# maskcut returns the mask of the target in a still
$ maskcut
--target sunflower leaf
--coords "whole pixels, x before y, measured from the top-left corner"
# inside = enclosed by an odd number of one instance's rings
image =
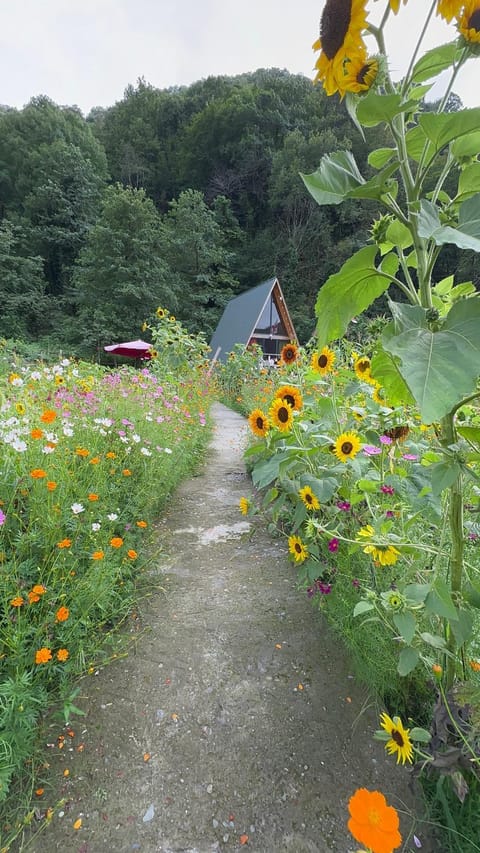
[[[442,245],[446,243],[452,243],[462,249],[470,249],[480,253],[480,193],[476,193],[460,205],[459,212],[458,229],[450,226],[442,226],[437,207],[432,203],[426,200],[421,200],[421,211],[418,217],[418,230],[421,237],[428,239],[433,239],[436,245]]]
[[[381,343],[377,342],[374,354],[371,363],[371,374],[381,385],[385,391],[386,403],[389,405],[404,405],[414,403],[414,399],[409,390],[398,368],[396,359],[382,347]],[[393,322],[390,326],[393,335]]]
[[[427,137],[434,145],[437,152],[451,142],[478,130],[480,123],[480,108],[464,109],[454,113],[425,113],[419,116],[419,124]]]
[[[460,463],[448,460],[450,461],[439,462],[434,464],[429,467],[429,472],[431,477],[432,493],[437,496],[441,494],[446,489],[450,487],[457,479],[462,469]]]
[[[368,162],[373,168],[380,169],[382,168],[389,162],[396,152],[396,149],[391,147],[384,147],[382,148],[376,149],[368,154]]]
[[[370,601],[362,600],[357,603],[353,611],[353,615],[354,617],[370,611],[374,609],[374,605]]]
[[[399,660],[397,668],[399,675],[404,676],[408,675],[416,666],[419,660],[419,652],[410,646],[408,646],[402,650],[399,656]]]
[[[332,204],[339,204],[346,198],[349,191],[366,182],[359,171],[353,155],[347,151],[339,151],[334,153],[323,156],[316,172],[307,175],[300,173],[305,185],[315,200],[319,205]]]
[[[480,297],[474,296],[457,302],[452,306],[440,331],[433,331],[423,326],[423,319],[417,327],[409,324],[414,312],[422,309],[396,305],[395,329],[398,333],[392,336],[385,335],[382,339],[383,348],[396,359],[398,369],[419,407],[423,421],[428,424],[439,420],[464,398],[474,392],[480,371]]]
[[[368,246],[361,249],[345,262],[339,272],[330,276],[320,290],[316,304],[318,347],[322,347],[329,342],[343,336],[351,319],[362,312],[389,288],[390,277],[376,268],[374,263],[377,252],[376,246]]]
[[[457,40],[449,43],[436,47],[426,52],[415,65],[412,72],[412,82],[422,82],[436,76],[446,69],[450,67],[456,56],[458,49]]]
[[[371,127],[389,121],[402,112],[407,112],[417,107],[416,100],[403,101],[403,96],[399,94],[383,95],[378,95],[372,89],[361,100],[357,108],[357,118],[363,126]]]
[[[409,610],[404,612],[398,612],[393,614],[393,621],[401,636],[405,643],[409,646],[411,643],[415,634],[417,624],[414,616]]]
[[[425,601],[425,612],[429,614],[434,614],[450,620],[458,620],[459,616],[456,608],[454,604],[448,587],[445,581],[441,578],[437,578]]]
[[[473,626],[473,618],[471,612],[464,610],[460,610],[458,616],[458,620],[451,620],[450,625],[456,640],[458,646],[462,646],[472,638]]]

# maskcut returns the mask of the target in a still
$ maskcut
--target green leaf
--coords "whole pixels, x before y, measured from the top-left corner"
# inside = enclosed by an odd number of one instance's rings
[[[383,348],[380,342],[377,342],[376,349],[371,361],[371,375],[384,387],[387,404],[392,406],[413,404],[414,400],[398,368],[397,362],[392,355]],[[392,325],[392,334],[393,332],[393,322]]]
[[[449,488],[456,481],[462,470],[459,462],[450,461],[439,462],[434,464],[429,467],[429,471],[431,476],[432,493],[439,496],[444,490]]]
[[[374,168],[379,169],[383,168],[396,153],[396,148],[383,147],[383,148],[376,149],[368,155],[368,164]]]
[[[463,594],[467,602],[473,607],[480,610],[480,583],[473,581],[467,581],[464,586],[463,590]]]
[[[376,481],[367,479],[361,479],[357,481],[356,485],[358,489],[364,492],[371,493],[377,492],[379,487],[379,480]]]
[[[427,239],[433,239],[436,245],[442,245],[446,243],[452,243],[463,249],[469,249],[480,252],[480,193],[476,193],[460,205],[458,227],[442,226],[437,207],[432,203],[426,200],[421,200],[421,211],[418,217],[418,231],[420,236]]]
[[[447,296],[451,291],[453,286],[454,278],[453,274],[446,277],[440,281],[434,286],[433,290],[440,296]]]
[[[469,611],[461,610],[458,615],[459,615],[458,621],[451,621],[450,625],[454,635],[458,646],[462,646],[466,643],[469,642],[472,637],[473,631],[473,620],[472,615]]]
[[[339,272],[331,276],[321,288],[316,302],[317,330],[319,349],[331,341],[343,336],[351,319],[362,312],[389,288],[390,282],[388,275],[379,273],[374,263],[377,252],[376,246],[368,246],[361,249],[346,261]]]
[[[365,179],[361,176],[352,153],[345,151],[340,151],[322,157],[319,167],[316,172],[307,175],[300,173],[305,185],[315,200],[319,205],[332,204],[339,204],[346,198],[349,191],[365,183]]]
[[[460,173],[458,187],[458,194],[455,199],[455,201],[463,201],[470,197],[476,193],[480,192],[480,162],[474,162],[463,169]]]
[[[394,220],[387,228],[386,236],[388,241],[399,247],[403,250],[412,245],[413,239],[410,231],[407,227],[397,220]]]
[[[424,743],[428,743],[431,739],[431,733],[424,729],[419,727],[413,727],[409,733],[411,740],[418,742]]]
[[[464,426],[458,426],[457,424],[456,428],[459,434],[468,441],[472,444],[480,448],[480,427]]]
[[[425,113],[419,116],[418,122],[427,137],[433,144],[437,152],[451,142],[478,130],[480,123],[480,108],[461,110],[454,113]]]
[[[338,489],[338,483],[336,479],[332,477],[319,478],[306,474],[301,477],[301,483],[302,487],[308,485],[321,503],[326,503]]]
[[[424,151],[426,151],[426,157],[428,161],[434,153],[434,146],[428,140],[424,132],[420,126],[417,125],[407,131],[405,138],[406,145],[408,156],[417,162],[419,162],[422,157]]]
[[[358,120],[356,115],[359,102],[360,102],[360,97],[355,93],[351,92],[347,92],[345,98],[344,102],[348,113],[352,121],[362,137],[365,142],[365,135],[362,127]]]
[[[375,126],[382,122],[388,122],[400,113],[409,111],[417,106],[416,102],[412,100],[405,102],[400,94],[384,95],[378,95],[371,89],[367,95],[362,98],[357,108],[357,118],[363,126],[370,127]]]
[[[416,63],[412,71],[412,82],[422,82],[436,76],[446,69],[450,67],[454,60],[458,51],[457,40],[449,43],[436,47],[426,52]]]
[[[290,457],[288,453],[281,453],[273,456],[268,459],[257,464],[252,471],[252,481],[257,488],[263,488],[275,480],[279,476],[281,463]]]
[[[408,675],[416,666],[419,660],[419,652],[415,649],[411,647],[406,647],[401,651],[397,668],[399,675],[404,676]]]
[[[458,620],[458,613],[451,596],[450,591],[445,581],[441,578],[437,577],[432,588],[425,601],[425,612],[430,614],[432,613],[444,618]]]
[[[408,600],[412,601],[418,604],[424,602],[431,588],[431,584],[423,584],[413,583],[408,585],[403,589],[404,594]]]
[[[420,635],[424,642],[436,649],[441,649],[445,648],[446,644],[445,639],[438,635],[434,635],[429,632],[422,632]]]
[[[393,621],[405,643],[410,645],[415,634],[417,624],[414,615],[409,611],[395,613],[393,616]]]
[[[453,141],[450,150],[454,159],[461,162],[464,158],[477,157],[480,150],[480,131],[476,129],[476,131]]]
[[[390,354],[399,359],[399,370],[419,406],[424,423],[431,423],[440,419],[465,397],[474,392],[480,369],[480,298],[475,296],[455,303],[448,314],[442,328],[435,332],[423,327],[408,326],[395,319],[395,325],[401,333],[388,338],[382,338],[382,345]],[[402,305],[400,312],[397,305],[395,310],[402,320],[410,315],[412,322],[418,317],[424,323],[417,311],[423,310]]]
[[[374,609],[374,605],[368,601],[362,600],[357,603],[354,609],[353,614],[354,617],[370,611]]]

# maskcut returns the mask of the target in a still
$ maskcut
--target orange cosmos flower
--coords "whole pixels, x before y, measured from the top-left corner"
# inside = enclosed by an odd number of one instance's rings
[[[144,520],[140,520],[136,522],[136,525],[140,528],[145,528],[148,526],[147,522],[143,521]]]
[[[473,660],[470,660],[469,664],[472,670],[477,672],[480,671],[480,662],[472,659]]]
[[[41,595],[45,594],[46,590],[46,589],[43,585],[37,584],[39,585],[34,585],[32,588],[32,592],[37,595],[41,596]]]
[[[61,662],[65,662],[68,658],[69,657],[69,653],[67,649],[63,648],[58,650],[56,655],[57,659]]]
[[[32,591],[29,591],[27,595],[28,595],[29,604],[36,603],[40,600],[40,596]]]
[[[17,596],[10,601],[10,605],[14,607],[20,607],[24,604],[24,600],[21,596]]]
[[[57,548],[62,549],[70,548],[72,544],[72,540],[66,538],[57,543]]]
[[[120,537],[113,537],[110,542],[110,545],[114,548],[120,548],[123,544],[123,539]]]
[[[100,463],[100,457],[96,456],[98,457],[94,457],[91,459],[89,464],[95,465]]]
[[[44,423],[51,423],[56,419],[57,413],[53,410],[45,410],[40,417],[40,420]]]
[[[132,473],[131,470],[127,469],[123,469],[122,474],[125,476],[131,476]]]
[[[102,560],[104,557],[104,551],[100,550],[93,552],[92,557],[93,560]]]
[[[41,664],[46,663],[52,659],[52,654],[51,650],[47,647],[43,647],[35,652],[35,664]]]
[[[34,469],[30,472],[30,476],[34,479],[41,479],[47,476],[46,472],[42,469],[40,468],[36,468],[38,469]]]
[[[100,500],[98,495],[94,493],[90,493],[88,496],[88,500],[92,502]]]
[[[86,457],[88,456],[90,452],[86,449],[81,447],[77,447],[75,451],[75,454],[81,457]]]
[[[127,554],[130,559],[136,559],[138,555],[136,551],[133,549],[129,549],[131,550],[128,550]]]
[[[31,430],[30,435],[32,439],[37,440],[43,438],[44,434],[43,430],[38,428],[36,428]]]
[[[402,842],[401,836],[398,830],[399,826],[399,818],[396,809],[387,805],[384,795],[377,791],[370,791],[362,787],[350,798],[349,805],[350,818],[348,822],[348,828],[355,839],[370,849],[371,853],[392,853]]]
[[[114,452],[110,451],[106,453],[106,458],[110,459],[114,459],[116,458],[116,454]]]
[[[57,610],[56,615],[56,621],[61,622],[62,622],[66,621],[69,617],[69,610],[67,607],[63,606]]]
[[[47,486],[47,490],[52,491],[54,491],[57,487],[57,483],[54,481],[47,481],[46,486]]]

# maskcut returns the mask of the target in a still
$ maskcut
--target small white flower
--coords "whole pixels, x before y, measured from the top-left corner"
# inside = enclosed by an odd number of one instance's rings
[[[27,444],[23,441],[17,438],[10,443],[11,447],[18,452],[25,452],[27,449]]]
[[[140,451],[141,454],[145,456],[151,456],[152,454],[150,450],[145,447],[142,447]]]
[[[70,437],[73,436],[74,432],[72,428],[70,427],[65,427],[67,426],[63,427],[63,432],[64,436]]]
[[[76,379],[79,375],[79,370],[76,368],[75,367],[72,371],[72,374]]]
[[[107,517],[110,521],[114,521],[118,519],[118,514],[114,513],[111,513],[107,515]]]
[[[100,530],[101,528],[101,524],[99,523],[92,523],[91,527],[92,531],[96,532]]]
[[[49,454],[53,453],[55,448],[51,446],[47,445],[42,448],[42,453],[45,454]]]
[[[22,379],[19,377],[17,377],[13,379],[11,383],[14,387],[22,387],[24,383]]]
[[[130,437],[132,437],[132,439],[135,443],[139,443],[141,441],[141,437],[137,434],[134,434]]]
[[[85,509],[83,505],[79,503],[75,503],[71,505],[71,509],[74,514],[77,515],[84,511]]]
[[[32,371],[31,375],[30,373],[30,378],[35,381],[39,381],[42,377],[42,374],[38,371]]]
[[[168,454],[172,454],[173,451],[169,448],[164,448],[164,452]]]
[[[70,362],[71,361],[67,358],[64,358],[60,363],[62,367],[66,367],[69,366]]]

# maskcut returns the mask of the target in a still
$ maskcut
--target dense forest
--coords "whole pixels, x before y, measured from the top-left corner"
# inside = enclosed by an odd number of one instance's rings
[[[76,354],[96,358],[105,343],[139,337],[142,322],[159,304],[167,307],[193,332],[203,332],[208,341],[229,298],[277,274],[301,341],[307,341],[314,328],[314,303],[320,286],[368,238],[372,220],[378,213],[373,203],[318,207],[305,189],[298,173],[315,171],[323,154],[346,148],[352,151],[362,172],[368,176],[369,139],[363,140],[342,104],[304,77],[273,68],[234,77],[211,77],[187,87],[159,90],[142,80],[126,89],[123,99],[110,108],[96,108],[85,118],[77,107],[59,106],[44,96],[35,97],[21,110],[0,106],[0,336],[35,342],[46,350],[60,347]],[[480,277],[474,255],[468,252],[459,270],[454,246],[443,255],[461,279]],[[378,128],[371,129],[372,138],[378,146]],[[459,108],[453,96],[450,109]]]

